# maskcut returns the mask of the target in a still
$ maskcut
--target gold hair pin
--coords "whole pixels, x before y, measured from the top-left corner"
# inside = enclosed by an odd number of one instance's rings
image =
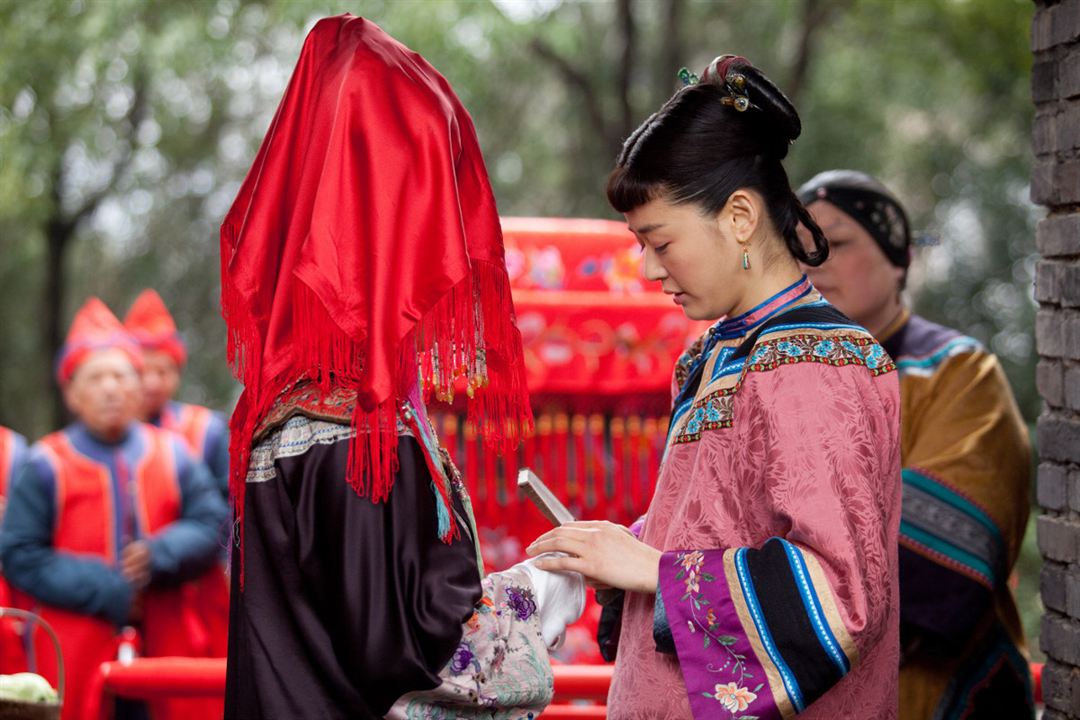
[[[752,107],[756,107],[750,101],[745,91],[746,85],[746,79],[744,75],[736,72],[731,72],[725,78],[725,84],[729,94],[721,100],[722,104],[733,107],[737,112],[744,112]]]

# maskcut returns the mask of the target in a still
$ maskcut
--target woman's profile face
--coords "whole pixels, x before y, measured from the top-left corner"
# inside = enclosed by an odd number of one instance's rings
[[[643,273],[646,279],[660,282],[663,291],[671,296],[689,318],[696,320],[714,320],[736,311],[745,293],[748,278],[742,277],[742,250],[736,241],[724,234],[720,220],[725,211],[714,217],[703,215],[699,207],[693,203],[672,204],[661,196],[625,214],[629,227],[636,235],[643,252]]]
[[[804,267],[805,271],[817,289],[840,311],[858,323],[872,326],[879,315],[898,301],[899,285],[904,271],[892,264],[870,234],[854,219],[827,201],[817,201],[806,207],[829,241],[830,253],[828,260],[819,267]],[[813,247],[808,231],[800,225],[799,233],[805,247]]]

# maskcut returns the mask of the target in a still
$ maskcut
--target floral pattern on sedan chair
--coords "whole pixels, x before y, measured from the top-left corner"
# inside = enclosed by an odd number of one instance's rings
[[[511,569],[490,575],[483,580],[483,594],[472,615],[464,624],[462,638],[450,661],[440,674],[441,684],[433,690],[411,693],[400,699],[386,717],[395,720],[441,720],[482,718],[489,720],[536,719],[553,697],[553,677],[547,651],[542,638],[534,591],[530,579],[523,571]]]
[[[690,604],[692,617],[688,622],[688,630],[693,634],[701,634],[704,649],[709,649],[714,643],[725,652],[725,662],[718,667],[710,664],[707,670],[712,673],[723,674],[734,680],[716,683],[713,693],[702,692],[703,696],[717,701],[735,718],[742,720],[758,720],[756,715],[739,715],[748,709],[764,686],[764,682],[758,682],[752,691],[746,686],[757,679],[747,666],[745,653],[737,651],[739,639],[733,635],[721,634],[715,610],[701,588],[702,583],[712,583],[716,581],[716,577],[704,569],[705,556],[701,550],[676,554],[675,565],[680,567],[675,580],[684,582],[685,592],[679,600]]]

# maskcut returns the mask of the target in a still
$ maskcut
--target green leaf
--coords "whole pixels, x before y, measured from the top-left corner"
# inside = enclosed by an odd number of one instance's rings
[[[729,635],[723,635],[718,638],[718,641],[722,644],[726,646],[732,646],[737,642],[737,638]]]

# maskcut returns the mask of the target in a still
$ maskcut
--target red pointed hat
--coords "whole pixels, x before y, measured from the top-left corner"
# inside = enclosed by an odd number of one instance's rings
[[[366,19],[345,15],[320,20],[308,35],[288,87],[253,164],[221,228],[222,306],[229,333],[229,361],[245,389],[232,418],[233,496],[239,504],[253,430],[282,391],[301,378],[354,390],[357,398],[349,481],[359,493],[377,502],[388,497],[396,461],[396,415],[402,402],[422,377],[425,398],[444,397],[462,379],[469,385],[469,414],[486,440],[513,442],[531,423],[520,336],[514,318],[498,215],[473,123],[446,79],[425,60]]]
[[[129,356],[136,369],[141,369],[142,363],[141,351],[137,342],[125,329],[118,319],[102,301],[95,297],[90,297],[77,312],[60,353],[57,364],[57,381],[62,385],[67,383],[81,364],[94,352],[114,348],[122,350]]]
[[[146,289],[136,299],[130,308],[124,320],[124,327],[139,343],[144,350],[161,351],[170,355],[181,368],[185,365],[187,357],[186,349],[172,317],[159,294],[152,289]]]

